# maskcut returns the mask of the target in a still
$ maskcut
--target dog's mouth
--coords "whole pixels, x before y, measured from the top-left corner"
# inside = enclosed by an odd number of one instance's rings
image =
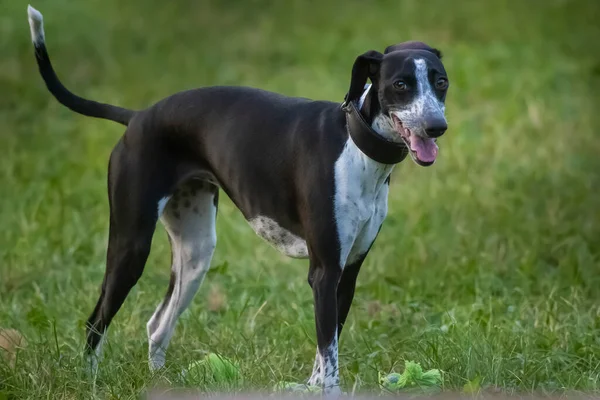
[[[409,128],[405,127],[400,119],[393,113],[391,113],[395,131],[398,133],[408,148],[412,158],[418,164],[422,166],[430,166],[435,162],[438,152],[438,147],[434,138],[425,138],[415,134]]]

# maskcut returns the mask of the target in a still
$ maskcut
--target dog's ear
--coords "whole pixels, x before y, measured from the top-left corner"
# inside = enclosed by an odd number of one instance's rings
[[[401,50],[425,50],[430,52],[437,56],[440,60],[442,58],[442,54],[440,50],[433,48],[422,42],[414,41],[404,42],[399,44],[388,46],[385,50],[384,55],[394,51]]]
[[[365,84],[367,83],[367,78],[373,80],[379,72],[380,65],[384,55],[375,50],[371,50],[357,57],[353,65],[350,88],[346,97],[346,101],[352,101],[359,98],[363,94]]]

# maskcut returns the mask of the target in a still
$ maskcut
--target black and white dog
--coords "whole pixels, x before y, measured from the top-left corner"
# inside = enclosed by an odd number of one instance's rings
[[[142,275],[158,218],[165,225],[172,247],[171,279],[166,296],[147,324],[150,368],[163,367],[166,351],[178,318],[190,303],[209,268],[216,243],[215,224],[219,187],[230,197],[259,236],[290,257],[310,259],[308,281],[313,291],[318,349],[310,384],[323,385],[325,394],[339,394],[338,341],[353,298],[357,276],[386,216],[390,175],[394,166],[409,154],[418,165],[428,166],[435,162],[438,150],[436,139],[448,129],[443,110],[449,82],[438,51],[421,42],[408,42],[388,47],[383,54],[372,50],[359,56],[353,64],[350,87],[344,103],[293,98],[257,89],[238,87],[211,87],[179,92],[142,111],[134,111],[81,98],[66,89],[54,73],[46,48],[41,14],[29,6],[28,15],[38,68],[50,92],[63,104],[77,113],[118,122],[128,127],[111,154],[108,175],[110,222],[106,270],[99,300],[87,323],[87,352],[98,355],[102,338],[132,287]],[[373,85],[365,86],[369,78]]]

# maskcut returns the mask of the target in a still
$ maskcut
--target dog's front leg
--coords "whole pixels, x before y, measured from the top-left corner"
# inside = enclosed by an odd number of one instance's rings
[[[359,272],[367,253],[359,257],[357,261],[345,267],[341,275],[338,287],[337,288],[337,317],[338,323],[337,332],[337,338],[339,343],[339,338],[350,309],[354,295],[356,280]],[[310,378],[308,384],[317,386],[322,384],[321,369],[321,355],[318,348],[317,350],[313,370]]]
[[[311,263],[308,280],[313,290],[318,350],[318,355],[320,371],[318,371],[319,379],[313,382],[322,384],[324,394],[330,396],[336,396],[340,394],[339,383],[338,358],[338,343],[337,336],[338,322],[337,289],[342,271],[338,265],[323,265],[311,259]]]

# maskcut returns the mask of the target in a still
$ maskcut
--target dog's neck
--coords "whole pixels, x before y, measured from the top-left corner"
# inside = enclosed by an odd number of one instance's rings
[[[370,125],[373,130],[384,137],[389,140],[393,140],[393,128],[390,122],[386,122],[387,117],[382,113],[375,91],[368,86],[358,102],[359,111]],[[382,164],[368,157],[350,140],[348,145],[354,150],[351,151],[357,155],[353,157],[362,167],[356,171],[356,174],[364,176],[370,184],[370,192],[374,193],[378,192],[392,171],[394,166],[393,164]],[[389,123],[389,127],[385,126]]]
[[[373,85],[369,85],[365,90],[360,102],[360,111],[364,118],[371,126],[374,131],[388,140],[396,142],[402,141],[394,129],[393,122],[389,116],[383,113],[381,107],[376,90],[373,89]]]
[[[354,141],[350,139],[347,142],[341,158],[345,160],[341,164],[349,164],[343,168],[352,172],[350,174],[353,182],[360,182],[362,189],[364,195],[373,195],[379,192],[394,168],[395,164],[384,164],[376,161],[369,157],[356,145]]]

